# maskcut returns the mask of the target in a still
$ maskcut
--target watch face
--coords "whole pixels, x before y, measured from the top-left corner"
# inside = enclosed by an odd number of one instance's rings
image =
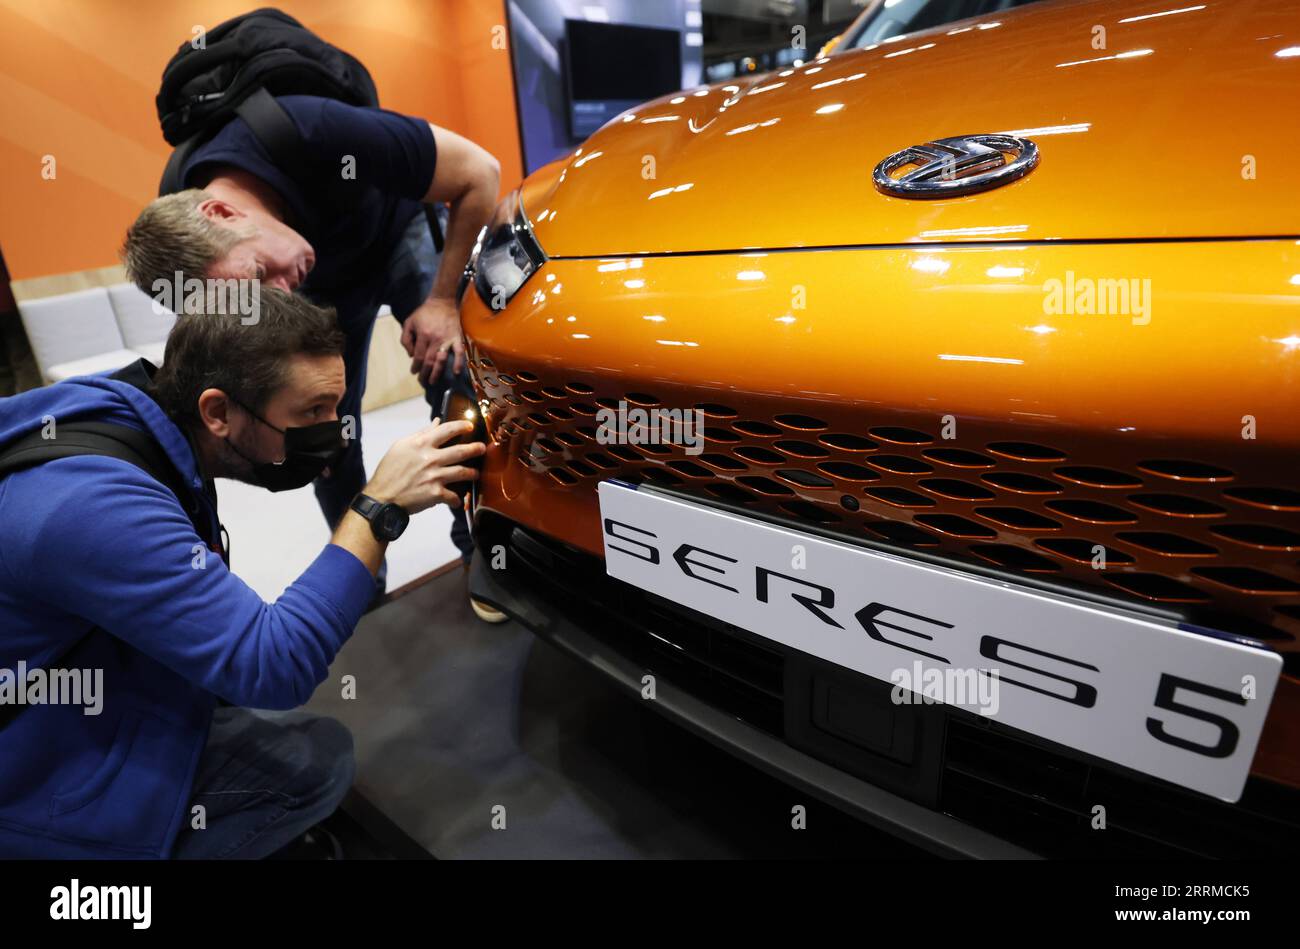
[[[386,505],[379,515],[378,522],[382,533],[391,539],[397,539],[404,531],[409,520],[409,515],[400,507],[396,505]]]

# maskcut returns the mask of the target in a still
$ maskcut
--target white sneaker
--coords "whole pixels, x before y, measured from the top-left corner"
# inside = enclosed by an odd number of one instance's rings
[[[506,622],[509,618],[505,613],[486,603],[471,596],[469,598],[471,607],[478,618],[485,622],[495,624]]]

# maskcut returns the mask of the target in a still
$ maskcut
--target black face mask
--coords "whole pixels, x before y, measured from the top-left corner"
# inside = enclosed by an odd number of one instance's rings
[[[279,429],[236,400],[232,400],[261,423],[284,435],[285,459],[278,463],[258,463],[247,457],[227,438],[227,443],[239,456],[253,465],[252,482],[272,492],[292,490],[306,486],[322,474],[325,469],[336,465],[347,447],[343,439],[341,419],[308,426]]]

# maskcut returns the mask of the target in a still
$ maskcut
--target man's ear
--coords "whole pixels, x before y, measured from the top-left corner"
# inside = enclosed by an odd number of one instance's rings
[[[218,198],[207,198],[199,203],[198,208],[199,213],[215,223],[239,223],[248,217],[247,213],[231,204]]]
[[[224,392],[215,388],[208,388],[199,395],[197,407],[200,420],[205,429],[218,439],[226,439],[230,433],[229,414],[231,402]]]

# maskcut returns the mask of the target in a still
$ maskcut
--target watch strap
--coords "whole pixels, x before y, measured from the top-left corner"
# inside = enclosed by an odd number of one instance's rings
[[[369,521],[372,521],[374,517],[383,506],[379,501],[360,492],[352,501],[350,508]]]

